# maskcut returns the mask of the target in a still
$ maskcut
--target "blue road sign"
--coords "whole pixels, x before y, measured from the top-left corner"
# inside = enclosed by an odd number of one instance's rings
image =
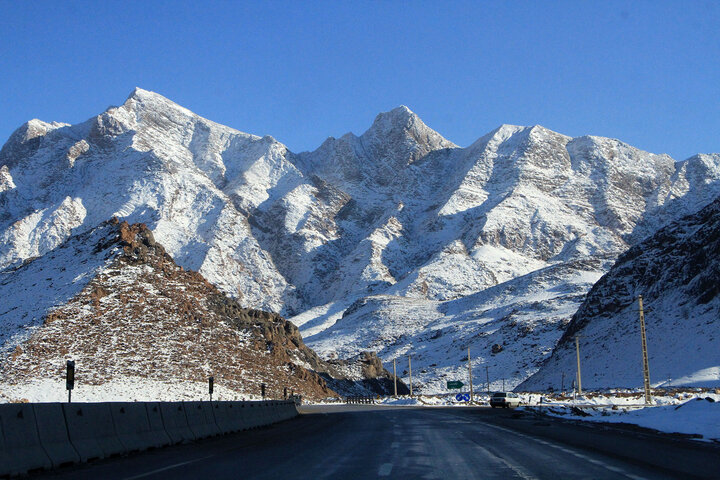
[[[455,396],[457,401],[470,401],[470,395],[466,393],[460,393]]]

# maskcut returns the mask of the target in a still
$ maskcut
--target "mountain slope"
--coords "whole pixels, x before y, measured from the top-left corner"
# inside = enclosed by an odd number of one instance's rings
[[[574,335],[580,335],[582,385],[591,388],[616,386],[637,387],[643,383],[637,296],[642,294],[646,318],[650,372],[652,385],[720,386],[720,359],[718,325],[720,304],[720,197],[708,206],[667,226],[621,255],[610,271],[595,284],[574,316],[552,355],[537,373],[521,384],[519,388],[533,390],[558,387],[559,378],[563,371],[571,378],[575,373],[575,354]]]
[[[107,260],[78,293],[51,309],[44,318],[2,363],[3,384],[25,384],[42,379],[62,381],[66,358],[77,361],[78,381],[85,385],[99,385],[120,380],[129,384],[151,381],[166,382],[169,388],[181,389],[184,383],[201,383],[213,374],[218,385],[236,394],[258,395],[261,383],[266,383],[268,394],[278,398],[285,388],[311,398],[323,398],[334,394],[315,370],[325,370],[323,362],[304,345],[296,327],[274,314],[241,308],[237,303],[223,295],[200,275],[177,266],[161,245],[156,243],[151,232],[143,224],[129,225],[116,220],[103,224],[84,239],[84,248]],[[73,253],[73,246],[63,244],[56,254]],[[19,269],[16,275],[29,268],[31,264]]]

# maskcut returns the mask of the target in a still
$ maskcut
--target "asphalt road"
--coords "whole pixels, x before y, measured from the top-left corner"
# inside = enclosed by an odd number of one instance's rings
[[[219,479],[494,479],[651,479],[704,477],[720,479],[720,448],[700,445],[692,441],[671,439],[629,431],[581,426],[514,411],[483,408],[418,408],[349,406],[345,407],[304,407],[302,416],[271,427],[65,468],[41,474],[37,478],[138,479],[198,478]]]

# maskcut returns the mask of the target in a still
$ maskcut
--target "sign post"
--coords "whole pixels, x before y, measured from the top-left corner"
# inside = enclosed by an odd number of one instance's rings
[[[261,394],[263,399],[265,399],[266,391],[266,385],[265,383],[261,383]]]
[[[71,393],[74,387],[75,379],[75,361],[69,360],[67,361],[66,384],[66,388],[68,392],[68,403],[71,403]]]
[[[214,388],[214,378],[215,377],[211,376],[208,378],[209,388],[209,392],[210,402],[212,402],[212,396]]]

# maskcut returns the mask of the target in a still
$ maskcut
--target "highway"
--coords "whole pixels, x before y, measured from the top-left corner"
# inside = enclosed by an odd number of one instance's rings
[[[614,479],[719,478],[720,448],[688,440],[680,440],[626,430],[579,425],[517,411],[483,408],[412,408],[357,405],[302,407],[303,416],[270,427],[74,466],[37,474],[35,478],[62,479],[240,479],[525,479]]]

